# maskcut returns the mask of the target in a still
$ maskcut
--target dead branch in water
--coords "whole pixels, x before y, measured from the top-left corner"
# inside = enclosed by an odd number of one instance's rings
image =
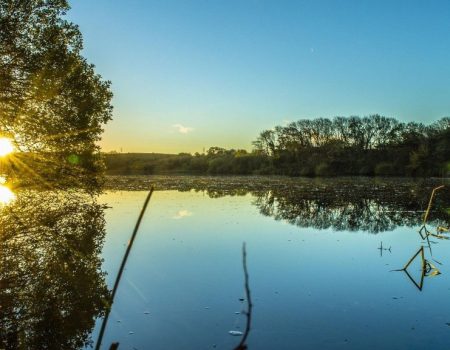
[[[431,209],[432,204],[435,194],[435,192],[445,187],[446,186],[442,185],[438,187],[437,187],[432,190],[432,194],[431,194],[427,209],[425,213],[423,221],[423,225],[425,225],[427,222],[428,216]]]
[[[124,270],[127,260],[142,220],[154,190],[152,185],[142,208],[134,229],[131,237],[128,243],[128,245],[120,266],[114,285],[111,296],[109,308],[108,309],[103,320],[101,328],[99,334],[95,350],[99,350],[101,346],[102,341],[110,313],[114,299],[116,293]],[[119,343],[116,343],[118,348]]]
[[[244,241],[242,249],[242,257],[244,274],[245,282],[245,289],[247,304],[247,310],[245,313],[247,319],[246,326],[243,336],[240,343],[238,345],[234,350],[242,350],[247,349],[246,341],[251,329],[252,311],[253,306],[251,298],[251,294],[249,284],[249,277],[246,258],[247,258],[246,245]]]

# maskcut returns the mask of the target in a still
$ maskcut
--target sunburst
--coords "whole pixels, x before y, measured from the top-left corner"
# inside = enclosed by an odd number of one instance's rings
[[[15,194],[6,186],[2,185],[0,185],[0,207],[5,205],[9,204],[15,200],[16,198]]]
[[[14,147],[12,142],[11,140],[7,138],[1,137],[0,140],[0,157],[3,157],[13,152],[14,151]]]

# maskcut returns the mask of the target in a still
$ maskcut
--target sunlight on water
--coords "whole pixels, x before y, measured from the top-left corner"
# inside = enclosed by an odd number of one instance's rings
[[[0,206],[9,204],[15,200],[16,198],[15,194],[7,187],[2,185],[0,185]]]

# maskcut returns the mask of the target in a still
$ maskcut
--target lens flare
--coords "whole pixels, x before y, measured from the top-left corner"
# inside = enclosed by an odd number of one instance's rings
[[[14,201],[16,198],[15,194],[7,187],[6,186],[0,185],[0,207],[4,205],[7,205]]]
[[[11,140],[7,138],[0,138],[0,157],[6,156],[14,151],[14,147]]]

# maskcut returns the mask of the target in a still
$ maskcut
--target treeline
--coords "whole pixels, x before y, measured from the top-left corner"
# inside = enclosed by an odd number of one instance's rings
[[[243,175],[258,174],[267,174],[272,173],[270,165],[270,158],[266,155],[255,152],[250,153],[245,150],[228,150],[218,147],[212,147],[204,154],[196,153],[192,155],[188,153],[181,153],[177,155],[168,154],[142,153],[109,153],[105,155],[107,174],[112,175],[140,175],[163,174],[208,174],[212,175],[229,174],[239,174]]]
[[[361,118],[357,116],[345,117],[336,117],[332,119],[320,118],[312,120],[302,120],[261,132],[254,144],[256,152],[268,156],[275,173],[298,176],[371,175],[441,176],[448,174],[450,162],[450,118],[444,118],[429,125],[414,122],[402,123],[393,118],[375,115]]]
[[[181,153],[177,155],[157,154],[106,154],[107,174],[205,174],[216,175],[223,174],[258,175],[267,174],[297,176],[377,175],[384,176],[448,176],[450,171],[450,118],[444,118],[429,125],[418,123],[402,123],[392,118],[388,118],[378,115],[372,115],[367,117],[337,117],[333,119],[320,118],[311,120],[307,119],[297,121],[285,126],[277,126],[270,130],[262,131],[253,143],[254,148],[251,152],[217,147],[212,147],[204,154]]]

